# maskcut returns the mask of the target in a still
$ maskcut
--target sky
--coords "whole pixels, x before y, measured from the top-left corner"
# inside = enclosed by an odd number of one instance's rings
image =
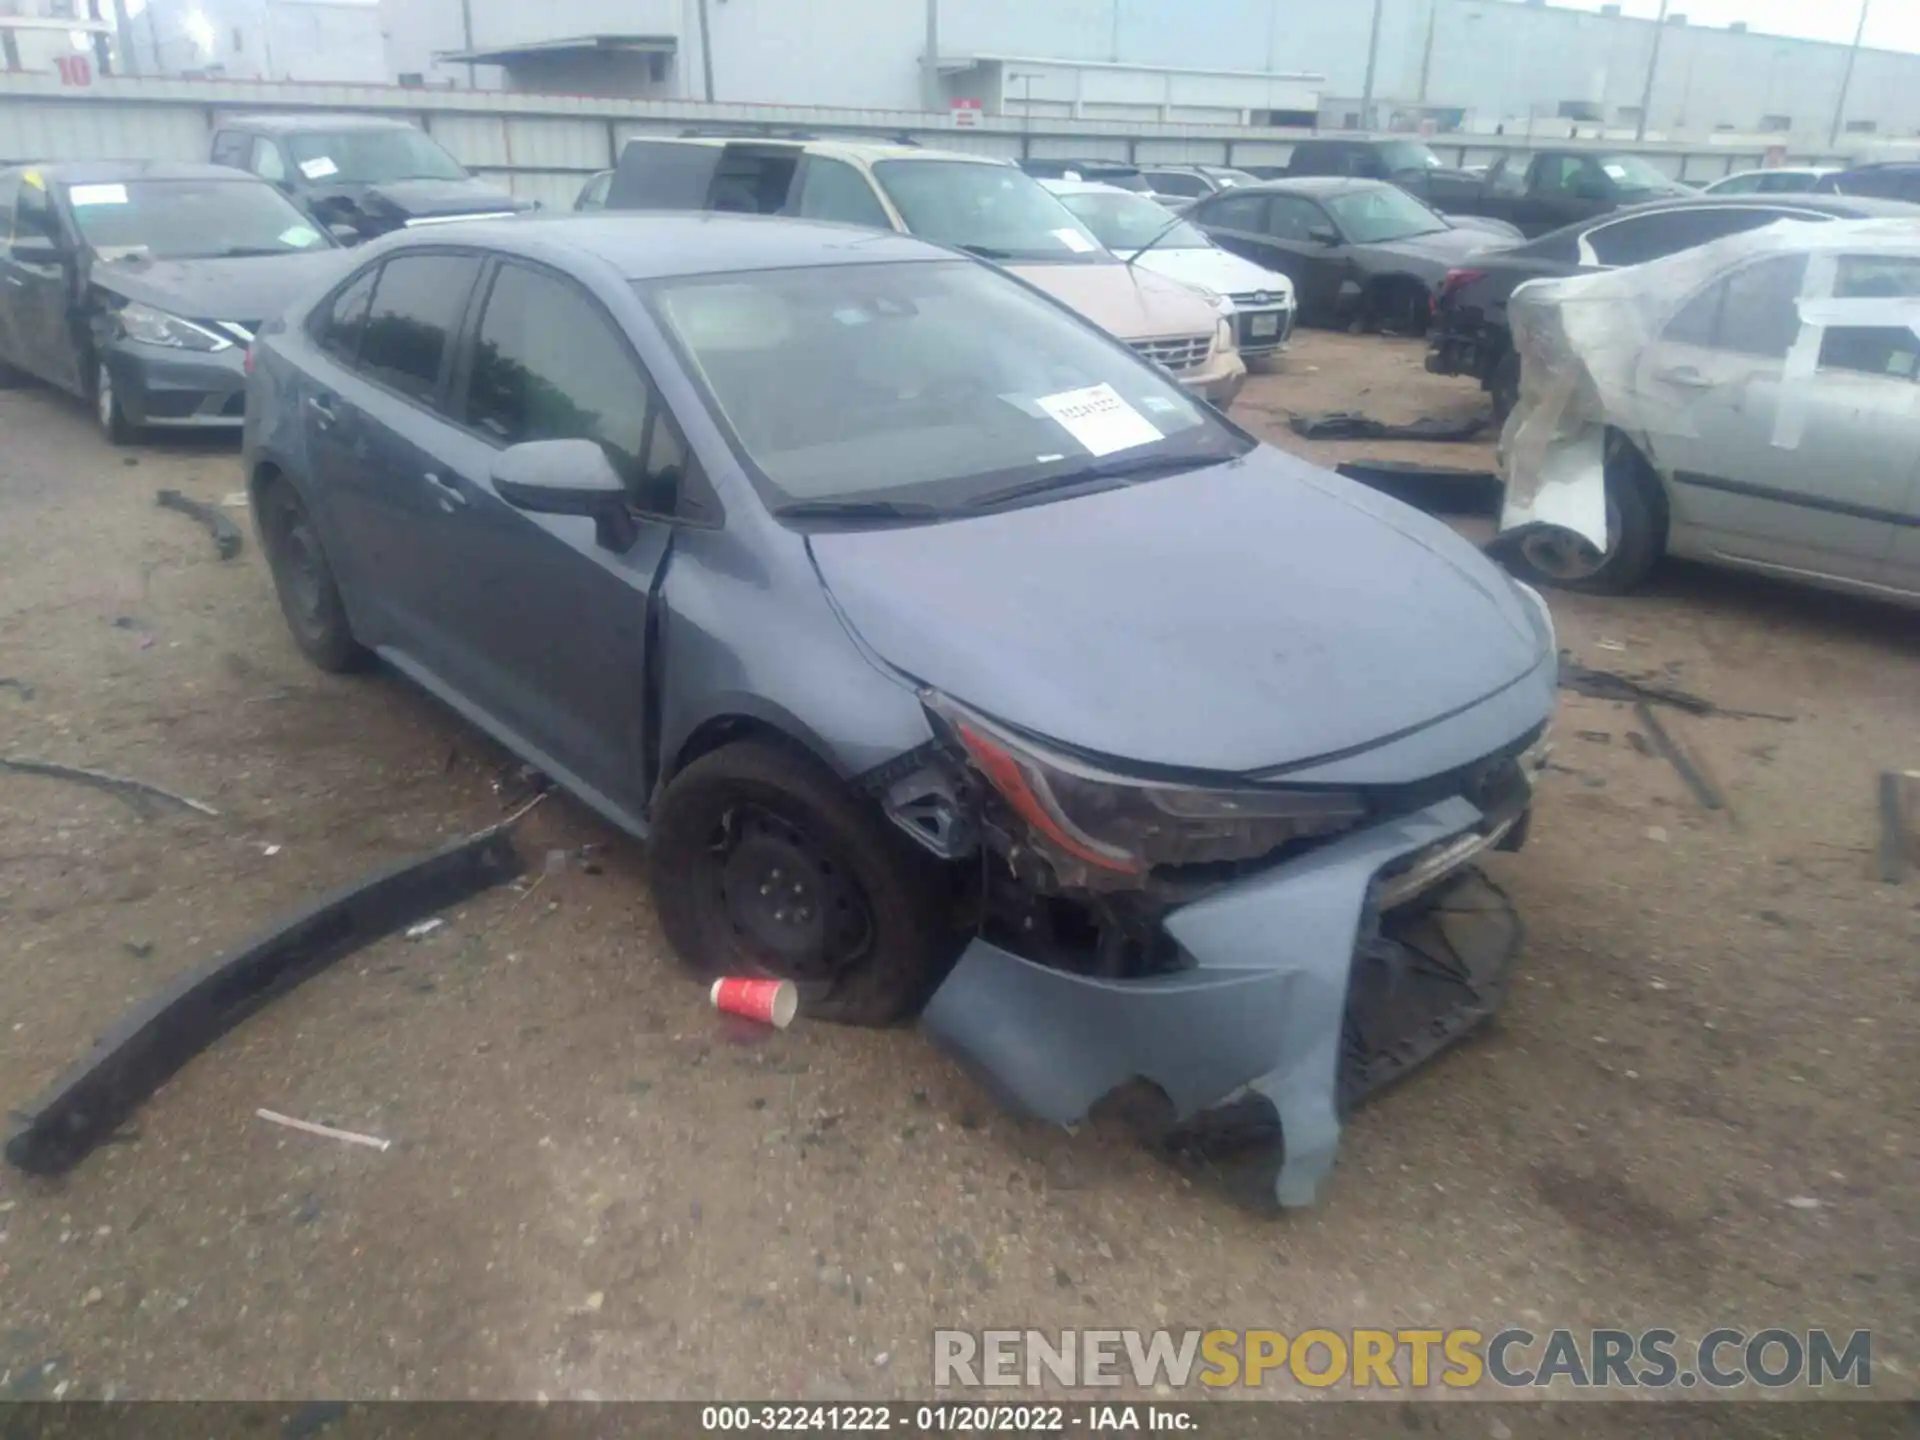
[[[1859,0],[1670,0],[1671,13],[1687,15],[1690,24],[1721,27],[1744,19],[1753,31],[1851,43],[1859,15]],[[1920,53],[1920,0],[1872,0],[1864,43],[1870,47]],[[1652,18],[1659,13],[1660,0],[1619,0],[1625,15]],[[1597,11],[1603,0],[1549,0],[1550,4]]]

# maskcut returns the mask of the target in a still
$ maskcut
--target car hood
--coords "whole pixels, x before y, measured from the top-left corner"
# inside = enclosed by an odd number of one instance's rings
[[[1402,264],[1420,273],[1442,273],[1470,255],[1497,246],[1499,242],[1486,231],[1461,228],[1452,228],[1399,240],[1354,246],[1355,253],[1377,264]]]
[[[189,319],[234,321],[252,325],[279,314],[304,293],[324,287],[353,261],[350,251],[332,248],[288,255],[210,259],[144,261],[136,259],[94,264],[88,274],[93,285],[119,295]]]
[[[1276,297],[1293,298],[1292,282],[1285,275],[1270,271],[1223,248],[1154,248],[1140,257],[1136,265],[1178,282],[1200,286],[1223,295],[1265,291]]]
[[[1219,318],[1211,303],[1193,287],[1134,265],[1083,262],[1056,264],[1014,264],[1005,268],[1070,307],[1110,334],[1126,341],[1212,334]]]
[[[345,185],[317,188],[312,192],[316,201],[337,196],[355,202],[363,208],[388,212],[406,219],[433,218],[458,215],[511,212],[517,208],[515,198],[505,190],[471,176],[461,180],[416,179],[396,181],[375,185]]]
[[[1449,528],[1405,506],[1264,445],[1239,461],[1054,503],[928,526],[816,533],[808,541],[824,584],[855,633],[892,667],[1007,724],[1098,757],[1187,770],[1241,774],[1340,755],[1434,723],[1518,682],[1549,657],[1522,598],[1505,575]]]

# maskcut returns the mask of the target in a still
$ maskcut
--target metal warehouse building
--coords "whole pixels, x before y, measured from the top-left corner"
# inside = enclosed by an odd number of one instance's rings
[[[120,17],[122,46],[139,73],[494,88],[607,97],[691,99],[908,110],[934,105],[1016,116],[1345,127],[1360,124],[1372,6],[1360,0],[935,0],[678,0],[175,0],[94,0],[104,18]],[[1825,150],[1837,117],[1844,149],[1920,135],[1920,55],[1861,50],[1849,73],[1849,47],[1689,24],[1677,13],[1667,25],[1528,0],[1383,0],[1374,97],[1377,123],[1485,133],[1634,134],[1657,35],[1659,62],[1645,125],[1649,138],[1776,137],[1794,151]],[[0,0],[0,12],[83,14],[91,0]],[[930,7],[937,17],[933,67],[927,66]]]

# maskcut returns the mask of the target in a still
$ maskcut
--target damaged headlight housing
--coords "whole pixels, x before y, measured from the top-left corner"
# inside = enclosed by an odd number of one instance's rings
[[[189,321],[136,301],[129,301],[116,314],[120,329],[128,338],[145,343],[193,351],[212,352],[230,348],[233,342],[229,339]]]
[[[1143,779],[1104,771],[1015,735],[934,691],[921,697],[993,787],[1047,848],[1086,867],[1089,882],[1101,871],[1109,882],[1157,867],[1257,859],[1295,841],[1338,833],[1360,821],[1366,813],[1362,799],[1351,790],[1201,787]]]

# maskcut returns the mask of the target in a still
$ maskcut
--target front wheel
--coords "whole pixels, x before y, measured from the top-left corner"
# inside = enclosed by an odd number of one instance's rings
[[[762,740],[746,740],[724,746],[692,762],[667,786],[656,812],[649,847],[650,882],[664,930],[681,959],[702,976],[749,975],[791,980],[799,992],[803,1012],[816,1019],[877,1026],[900,1019],[924,1001],[951,958],[951,911],[941,867],[898,831],[874,805],[808,756]]]
[[[93,400],[96,420],[105,438],[114,445],[129,445],[137,438],[137,431],[128,419],[122,406],[109,368],[103,360],[96,363],[93,387]]]

